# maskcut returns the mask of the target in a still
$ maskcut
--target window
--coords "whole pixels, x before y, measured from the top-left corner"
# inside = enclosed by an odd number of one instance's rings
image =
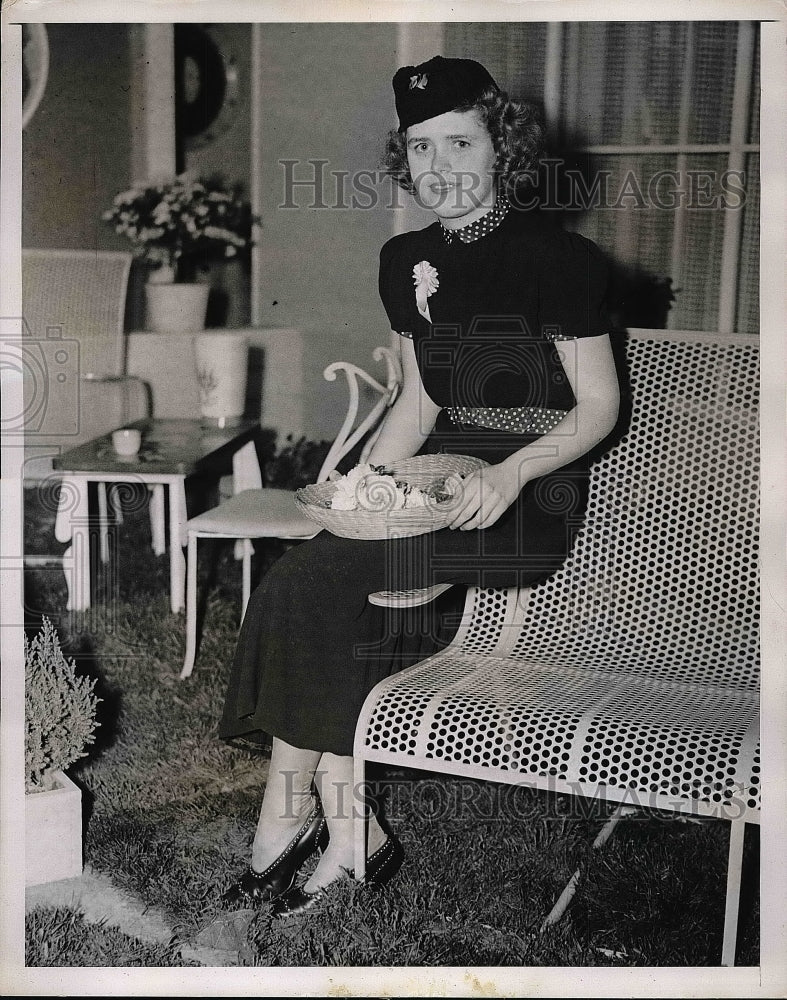
[[[542,106],[549,136],[548,148],[567,163],[574,183],[562,185],[560,207],[567,208],[566,223],[596,241],[606,251],[639,300],[675,297],[662,320],[629,322],[625,325],[666,325],[674,329],[758,332],[759,223],[759,25],[755,22],[655,22],[497,23],[454,23],[445,25],[446,55],[478,58],[511,94]]]

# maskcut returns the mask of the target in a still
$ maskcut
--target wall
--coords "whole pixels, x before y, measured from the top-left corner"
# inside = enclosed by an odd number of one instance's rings
[[[390,82],[396,67],[396,24],[265,24],[261,28],[264,108],[262,130],[263,219],[260,246],[262,282],[262,325],[299,328],[303,333],[306,364],[306,433],[329,439],[337,430],[346,399],[337,383],[326,383],[321,372],[333,360],[346,359],[376,371],[371,355],[375,346],[389,343],[389,326],[376,289],[379,249],[394,229],[393,212],[387,205],[389,188],[387,180],[377,192],[373,207],[344,207],[334,179],[337,171],[377,170],[386,131],[396,123]],[[298,180],[314,179],[316,170],[308,161],[323,159],[325,183],[321,200],[311,187],[297,187],[287,208],[284,159],[298,161],[291,174]]]
[[[117,192],[128,186],[131,177],[130,80],[131,75],[130,26],[122,24],[47,24],[50,52],[49,78],[40,104],[23,135],[23,246],[30,247],[129,249],[126,241],[119,237],[100,218]]]
[[[215,41],[226,63],[231,63],[238,76],[237,97],[224,127],[213,141],[184,148],[182,168],[201,176],[222,175],[228,183],[240,184],[247,196],[250,189],[251,155],[250,101],[251,83],[251,25],[243,23],[203,24],[202,29]],[[250,323],[250,278],[248,266],[235,261],[224,263],[214,262],[211,267],[211,283],[213,288],[211,310],[216,305],[215,312],[207,318],[210,325],[225,325],[231,327],[244,327]]]

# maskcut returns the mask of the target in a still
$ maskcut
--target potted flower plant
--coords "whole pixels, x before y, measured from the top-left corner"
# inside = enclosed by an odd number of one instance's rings
[[[78,876],[82,870],[82,813],[80,788],[65,775],[66,769],[85,754],[85,748],[94,741],[98,699],[93,692],[95,681],[77,674],[73,660],[65,659],[53,624],[44,616],[41,630],[31,642],[25,636],[25,854],[26,884],[31,885]]]
[[[210,285],[196,279],[211,260],[237,257],[251,245],[252,216],[249,203],[240,196],[238,186],[228,186],[218,177],[195,179],[184,173],[164,182],[138,185],[116,195],[111,208],[103,213],[103,219],[131,242],[135,255],[151,267],[146,293],[149,328],[157,332],[192,332],[203,329]]]

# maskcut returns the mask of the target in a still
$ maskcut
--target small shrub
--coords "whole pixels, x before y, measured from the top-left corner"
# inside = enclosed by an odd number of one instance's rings
[[[94,732],[97,727],[96,714],[98,699],[93,692],[95,681],[77,675],[74,660],[67,660],[62,651],[56,631],[48,618],[44,617],[41,630],[31,642],[25,636],[25,724],[26,791],[40,791],[50,786],[52,772],[65,769],[85,755],[85,747],[94,741]]]

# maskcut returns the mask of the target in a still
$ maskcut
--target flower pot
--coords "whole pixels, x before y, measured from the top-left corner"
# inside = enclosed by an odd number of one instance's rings
[[[53,787],[49,790],[27,793],[25,797],[25,885],[36,885],[80,876],[82,872],[82,814],[81,791],[61,770],[53,773]]]
[[[197,335],[194,340],[196,372],[200,395],[201,414],[204,422],[221,427],[239,423],[244,415],[247,379],[248,357],[248,341],[246,337],[226,330]]]
[[[204,329],[210,286],[204,283],[175,283],[147,282],[146,287],[146,308],[147,312],[146,325],[151,332],[164,333],[192,333]]]

